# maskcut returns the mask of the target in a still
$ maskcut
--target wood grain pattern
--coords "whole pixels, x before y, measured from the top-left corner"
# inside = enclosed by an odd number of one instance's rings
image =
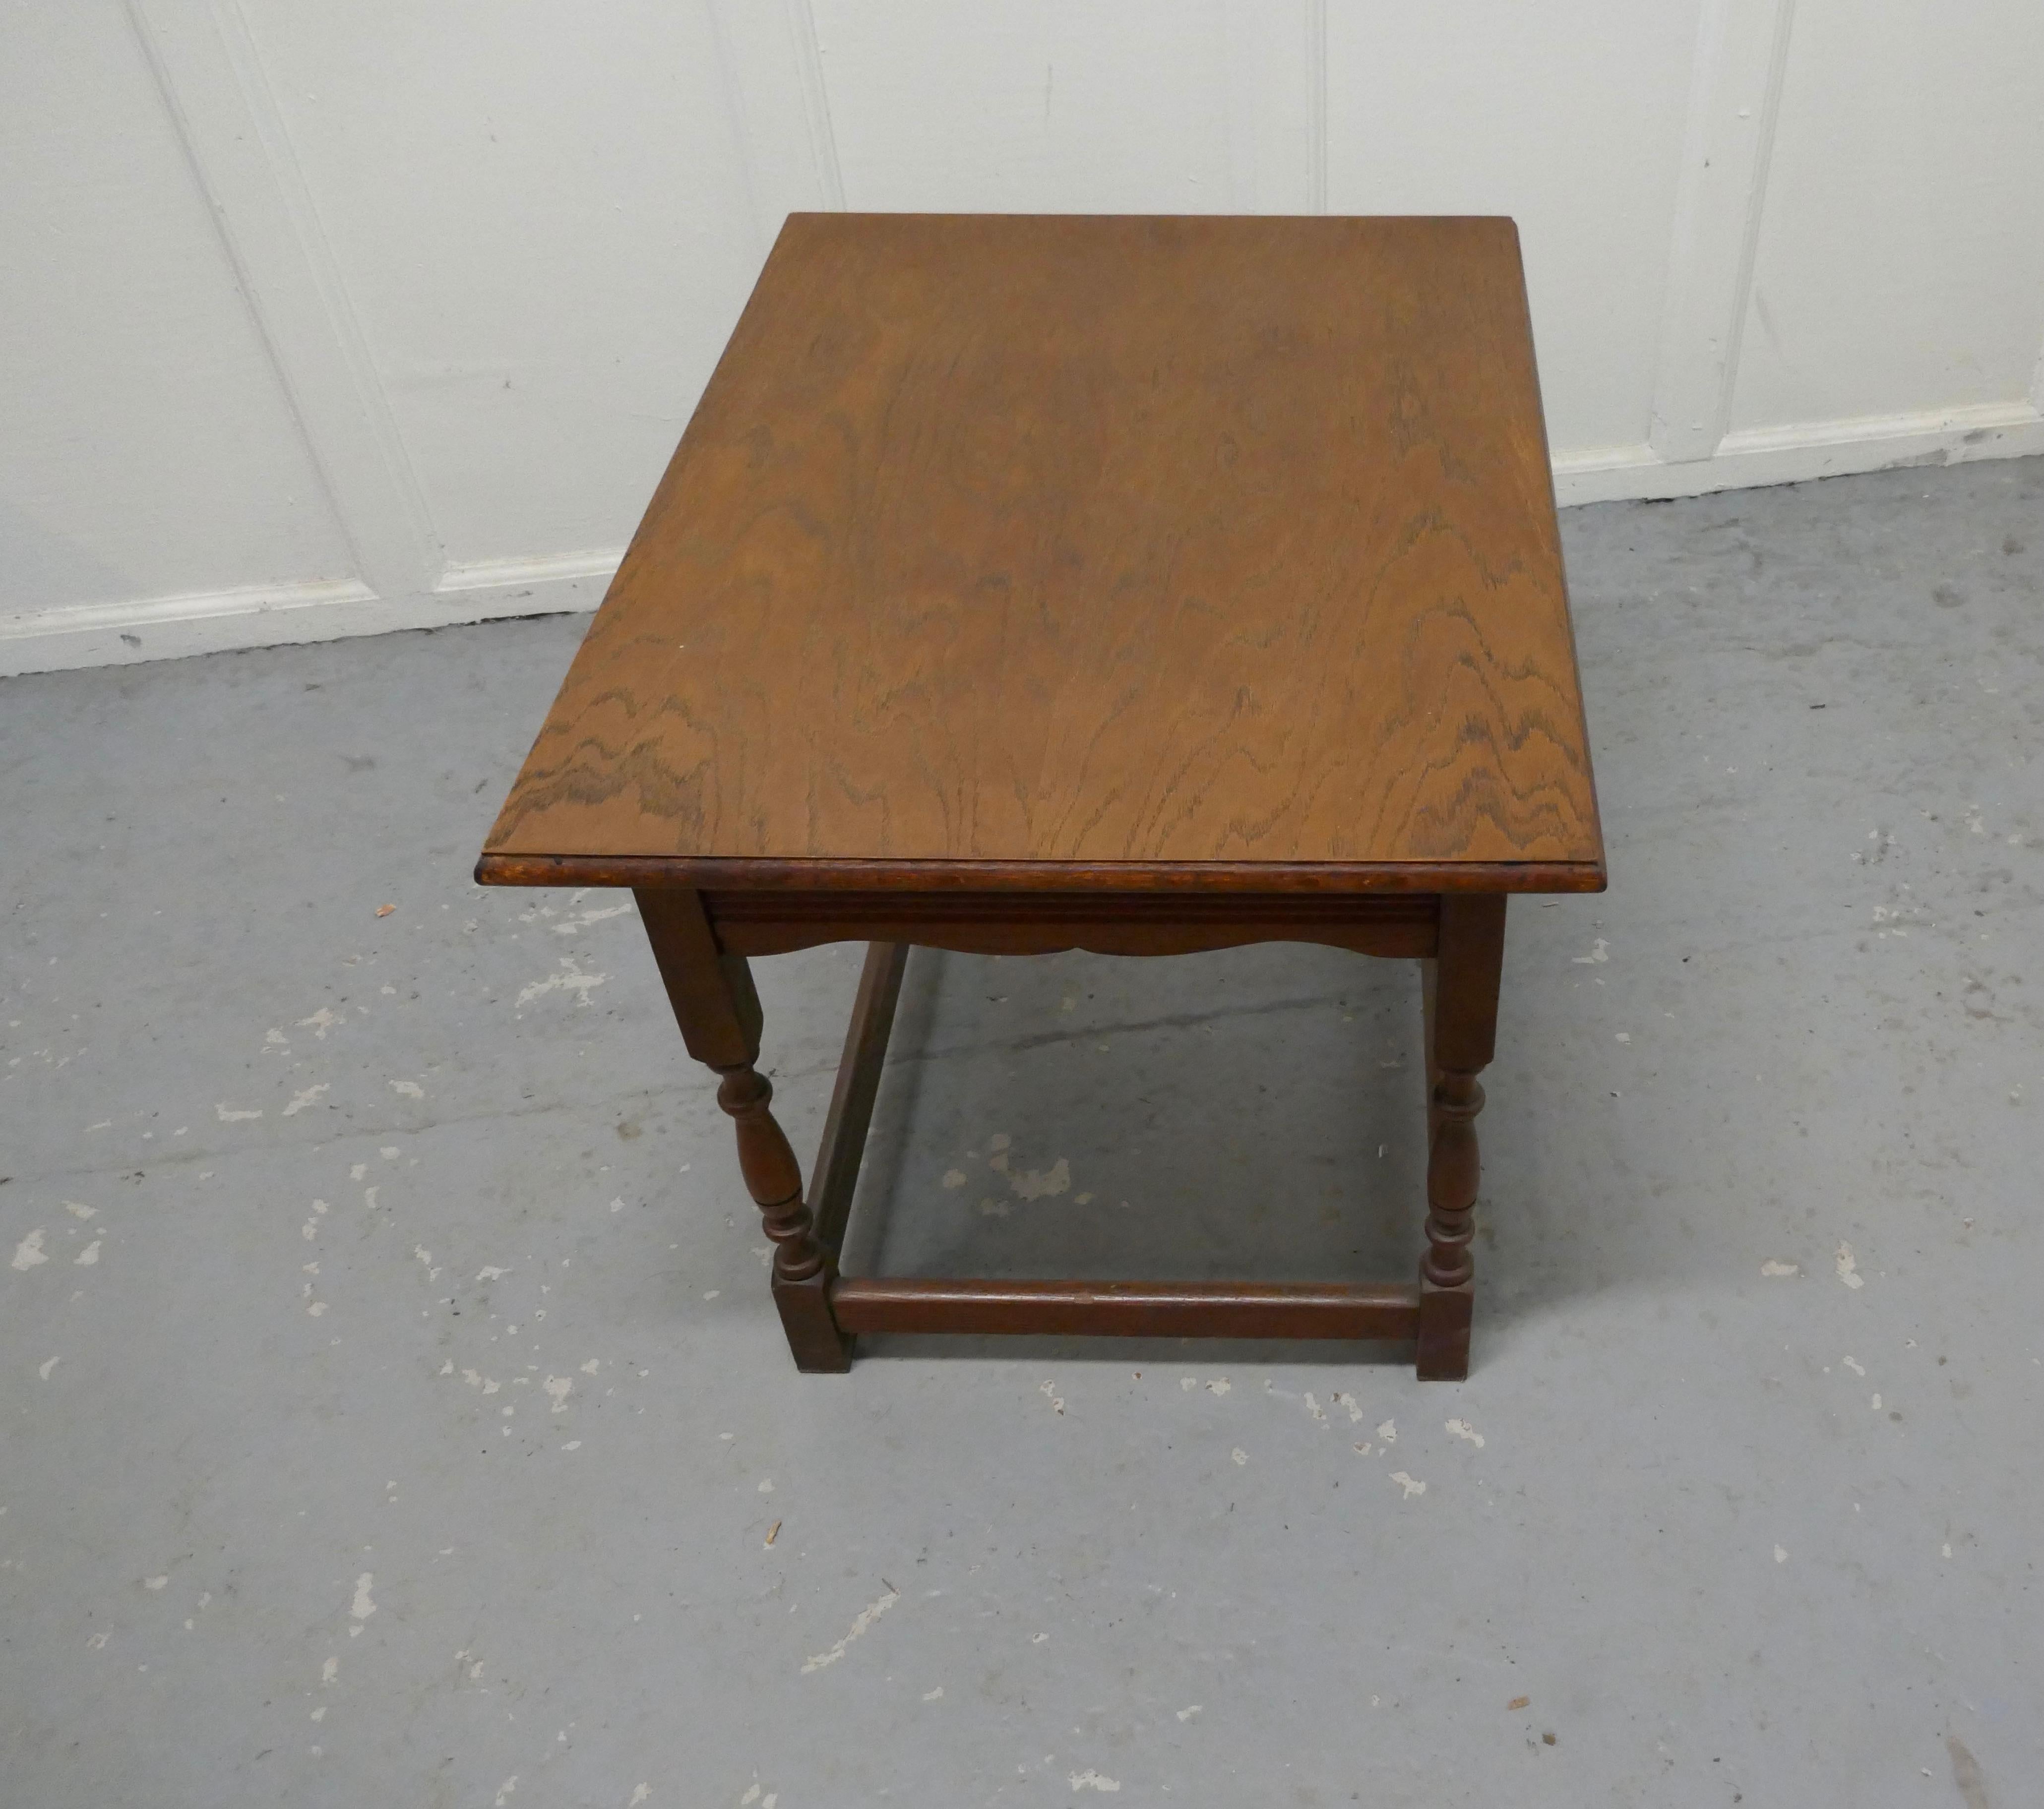
[[[1539,889],[1600,886],[1604,866],[1515,231],[1508,221],[796,215],[790,218],[490,838],[486,868],[505,856],[764,862],[986,862],[1051,883],[1073,863],[1149,874],[1218,862],[1389,886],[1404,866],[1527,874]]]

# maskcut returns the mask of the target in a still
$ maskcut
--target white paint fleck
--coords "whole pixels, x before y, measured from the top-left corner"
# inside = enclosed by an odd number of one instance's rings
[[[1619,1032],[1615,1035],[1615,1039],[1619,1044],[1629,1044],[1631,1039],[1630,1034],[1624,1032]]]
[[[1800,1266],[1795,1263],[1770,1260],[1762,1263],[1760,1272],[1764,1277],[1773,1278],[1792,1277],[1800,1273]]]
[[[573,1385],[571,1377],[549,1376],[544,1381],[544,1389],[552,1402],[551,1411],[558,1413],[567,1410]]]
[[[759,1803],[762,1794],[762,1786],[755,1780],[740,1799],[740,1809],[749,1809],[749,1806]]]
[[[555,934],[566,935],[575,934],[593,924],[628,913],[633,909],[632,903],[628,900],[621,904],[604,908],[593,908],[548,927]]]
[[[1193,1392],[1198,1386],[1198,1379],[1195,1377],[1185,1377],[1180,1379],[1181,1389],[1185,1392]]]
[[[1404,1499],[1409,1499],[1424,1493],[1427,1486],[1424,1481],[1416,1480],[1402,1470],[1391,1473],[1390,1480],[1401,1486]]]
[[[1782,1546],[1777,1544],[1773,1548],[1773,1559],[1778,1564],[1786,1563],[1788,1555],[1787,1550]]]
[[[374,1584],[373,1573],[364,1572],[357,1577],[349,1612],[351,1618],[358,1624],[353,1630],[359,1631],[360,1624],[376,1611],[376,1606],[371,1599],[371,1592]]]
[[[1345,1392],[1338,1392],[1332,1397],[1334,1404],[1346,1409],[1352,1424],[1360,1423],[1363,1417],[1363,1411],[1354,1396]]]
[[[367,1170],[367,1165],[365,1162],[352,1165],[349,1173],[351,1181],[356,1183],[360,1183],[364,1181]]]
[[[17,1244],[13,1255],[10,1266],[14,1270],[24,1272],[48,1262],[48,1258],[42,1247],[47,1229],[40,1227],[30,1231]]]
[[[1870,1406],[1873,1411],[1880,1411],[1882,1407],[1882,1397],[1877,1392],[1871,1396]]]
[[[1953,1555],[1951,1545],[1948,1542],[1944,1542],[1941,1547],[1941,1557],[1949,1560]]]
[[[502,1809],[508,1799],[514,1793],[519,1780],[519,1774],[512,1774],[498,1789],[494,1799],[495,1809]]]
[[[1835,1255],[1835,1266],[1838,1279],[1849,1289],[1858,1290],[1864,1286],[1864,1278],[1857,1273],[1856,1259],[1850,1245],[1842,1242],[1838,1246]]]
[[[1060,1156],[1049,1170],[1027,1170],[1009,1176],[1010,1188],[1019,1197],[1028,1200],[1063,1194],[1070,1189],[1070,1176],[1068,1159]]]
[[[942,1178],[942,1185],[947,1189],[953,1189],[965,1185],[967,1177],[962,1170],[953,1168],[946,1171]]]
[[[322,1665],[321,1680],[322,1685],[331,1685],[337,1677],[340,1662],[337,1656],[328,1656]]]
[[[1181,1723],[1187,1722],[1201,1712],[1203,1705],[1193,1704],[1176,1712],[1176,1719]]]
[[[1573,958],[1573,964],[1581,965],[1605,964],[1608,958],[1608,944],[1606,939],[1600,937],[1594,939],[1592,952],[1585,956]]]
[[[425,1096],[424,1089],[419,1084],[413,1081],[399,1079],[389,1081],[388,1085],[392,1091],[403,1097],[413,1099],[423,1099]]]
[[[1466,1422],[1458,1419],[1445,1422],[1445,1429],[1451,1436],[1467,1442],[1481,1450],[1485,1445],[1485,1438]]]
[[[1322,1408],[1313,1393],[1309,1391],[1303,1395],[1303,1404],[1312,1419],[1324,1426],[1327,1423],[1325,1411]]]
[[[59,1356],[52,1356],[38,1366],[39,1379],[48,1381],[60,1360]]]
[[[372,1211],[377,1209],[380,1185],[372,1185],[364,1189],[363,1204],[365,1208]]]
[[[272,1048],[287,1047],[287,1039],[281,1028],[272,1027],[266,1031],[264,1039],[265,1047]]]
[[[1863,1366],[1854,1358],[1848,1354],[1841,1358],[1844,1366],[1850,1369],[1856,1374],[1864,1377],[1866,1373]]]
[[[478,1281],[493,1281],[503,1278],[514,1271],[509,1269],[493,1266],[486,1266],[478,1272],[475,1278]]]
[[[1046,1381],[1040,1385],[1039,1391],[1049,1400],[1056,1413],[1061,1415],[1065,1412],[1066,1404],[1062,1397],[1057,1394],[1052,1381]]]
[[[713,1289],[704,1292],[702,1297],[705,1301],[711,1301],[720,1297],[721,1289]]]
[[[944,1692],[943,1686],[939,1686],[924,1694],[921,1700],[926,1703],[932,1702],[943,1699]]]
[[[1206,1385],[1208,1392],[1218,1396],[1227,1396],[1231,1391],[1231,1385],[1227,1377],[1220,1377],[1209,1381]]]
[[[593,1376],[598,1373],[601,1360],[594,1358],[586,1361],[580,1366],[582,1373]]]
[[[323,1040],[328,1030],[344,1022],[344,1019],[326,1007],[321,1007],[308,1018],[297,1021],[299,1027],[313,1027],[317,1039]]]
[[[1394,1419],[1388,1419],[1376,1428],[1376,1438],[1387,1446],[1395,1442],[1397,1436]]]
[[[216,1112],[220,1122],[228,1123],[250,1120],[261,1118],[263,1115],[260,1109],[247,1110],[232,1108],[224,1103],[216,1103]]]
[[[1372,1454],[1374,1447],[1369,1442],[1354,1444],[1353,1448],[1356,1454],[1366,1456]]]
[[[578,1006],[587,1006],[589,991],[608,981],[607,974],[585,973],[577,966],[574,956],[562,958],[558,972],[526,985],[517,996],[516,1004],[521,1008],[547,993],[558,991],[573,993]]]
[[[307,1311],[309,1315],[316,1317],[323,1316],[327,1310],[327,1304],[322,1301],[315,1301],[308,1305]]]
[[[757,1492],[763,1494],[771,1494],[774,1491],[774,1486],[771,1478],[763,1478],[758,1485]]]
[[[613,1198],[608,1209],[613,1213],[621,1212],[624,1207],[624,1202],[621,1197]]]
[[[648,1800],[651,1796],[650,1784],[642,1781],[635,1788],[628,1803],[628,1809],[636,1809]]]
[[[1085,1771],[1070,1774],[1067,1780],[1074,1793],[1085,1788],[1101,1792],[1118,1792],[1122,1787],[1117,1780],[1101,1774],[1090,1767]]]
[[[95,1236],[79,1253],[73,1260],[75,1266],[90,1266],[98,1263],[103,1239]]]
[[[327,1706],[324,1704],[310,1712],[309,1718],[311,1721],[317,1723],[323,1721],[327,1713]]]
[[[1247,1454],[1241,1447],[1235,1447],[1231,1452],[1231,1461],[1239,1466],[1245,1466],[1248,1461]]]
[[[294,1116],[311,1105],[330,1089],[328,1083],[320,1083],[298,1092],[282,1110],[282,1116]]]
[[[889,1585],[885,1594],[859,1613],[846,1635],[824,1653],[809,1657],[801,1667],[805,1675],[836,1663],[843,1657],[849,1646],[861,1637],[900,1599],[900,1592]]]
[[[67,1200],[63,1203],[66,1211],[82,1220],[88,1220],[97,1216],[96,1209],[90,1206],[77,1202]]]
[[[169,1580],[167,1574],[144,1579],[144,1588],[152,1592],[160,1591],[166,1587]]]

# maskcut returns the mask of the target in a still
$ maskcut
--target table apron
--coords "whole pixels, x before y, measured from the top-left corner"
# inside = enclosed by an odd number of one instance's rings
[[[732,955],[766,955],[847,940],[905,943],[968,954],[1023,954],[1079,950],[1104,954],[1181,954],[1280,940],[1320,943],[1388,958],[1430,958],[1439,947],[1439,899],[1433,894],[1364,895],[953,893],[857,894],[839,891],[806,892],[703,892],[702,901],[720,951]]]

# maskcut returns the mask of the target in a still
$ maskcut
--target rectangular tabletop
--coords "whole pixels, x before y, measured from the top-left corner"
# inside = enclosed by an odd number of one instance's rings
[[[478,876],[490,880],[770,885],[1588,890],[1602,887],[1604,862],[1516,230],[1505,219],[792,215],[490,837]]]

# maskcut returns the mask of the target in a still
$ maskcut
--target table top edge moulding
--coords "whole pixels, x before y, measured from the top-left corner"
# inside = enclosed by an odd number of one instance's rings
[[[708,891],[930,891],[1199,893],[1596,893],[1607,889],[1604,862],[1343,863],[1223,862],[1157,863],[821,859],[772,860],[484,853],[473,870],[478,885],[691,889]]]
[[[490,835],[479,875],[493,882],[875,886],[936,882],[969,885],[1589,890],[1602,885],[1604,858],[1516,229],[1502,218],[793,215],[782,232]]]

